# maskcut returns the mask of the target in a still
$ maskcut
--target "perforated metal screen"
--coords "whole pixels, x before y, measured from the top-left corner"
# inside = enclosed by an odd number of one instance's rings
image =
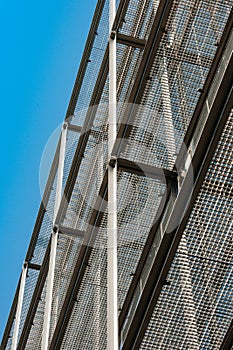
[[[232,237],[233,229],[232,225],[233,201],[233,178],[232,174],[233,146],[232,134],[233,130],[233,118],[232,113],[228,118],[226,125],[203,183],[186,228],[183,235],[167,278],[170,283],[163,288],[142,342],[140,349],[219,349],[232,319],[233,311],[233,241]]]
[[[118,132],[126,119],[127,103],[135,91],[134,100],[141,94],[140,102],[131,118],[126,141],[122,143],[119,156],[130,161],[158,168],[162,171],[174,171],[177,158],[194,113],[223,34],[233,3],[226,0],[175,0],[170,2],[171,7],[164,26],[160,27],[159,9],[164,3],[158,0],[130,0],[118,29],[119,34],[133,38],[142,39],[139,46],[117,42],[117,105]],[[64,202],[60,225],[80,233],[76,238],[60,233],[58,239],[49,344],[56,330],[80,255],[89,239],[91,243],[89,262],[79,266],[83,274],[62,339],[61,349],[106,349],[107,289],[106,271],[107,267],[107,252],[106,171],[107,167],[108,109],[109,79],[106,59],[108,40],[109,1],[98,1],[99,12],[96,20],[93,41],[86,53],[82,79],[76,87],[73,115],[69,117],[69,123],[80,128],[68,130],[63,182],[63,189],[68,188],[75,162],[79,165],[68,202]],[[232,292],[232,208],[232,134],[233,122],[230,115],[192,211],[168,275],[169,285],[164,285],[139,349],[218,349],[233,316]],[[118,168],[118,303],[120,315],[151,230],[161,213],[160,209],[161,201],[167,196],[168,205],[173,205],[174,199],[167,185],[169,181],[158,176],[144,176]],[[47,197],[46,210],[41,221],[31,262],[39,265],[43,263],[52,230],[52,226],[57,175],[56,165]],[[45,280],[25,346],[29,350],[40,350],[47,280],[45,275]],[[24,296],[19,338],[22,334],[40,272],[29,269]],[[145,54],[152,29],[157,20],[159,33],[154,33],[155,56],[144,82],[137,79],[147,58]],[[138,283],[128,311],[130,316],[138,303],[142,287]],[[219,81],[213,81],[209,109]],[[221,63],[228,64],[229,52],[225,52]],[[5,348],[11,349],[11,336]],[[204,105],[201,116],[209,111]],[[149,271],[150,266],[146,265],[142,271]],[[150,47],[148,57],[152,54],[154,47]],[[221,74],[220,67],[217,75],[220,82]],[[98,195],[102,191],[102,201]],[[119,7],[123,4],[117,1]]]

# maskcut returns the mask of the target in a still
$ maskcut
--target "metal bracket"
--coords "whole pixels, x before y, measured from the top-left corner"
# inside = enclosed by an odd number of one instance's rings
[[[115,156],[111,156],[111,157],[108,163],[112,168],[115,168],[117,161],[117,157]]]
[[[111,31],[110,38],[113,40],[115,40],[116,36],[116,31]]]

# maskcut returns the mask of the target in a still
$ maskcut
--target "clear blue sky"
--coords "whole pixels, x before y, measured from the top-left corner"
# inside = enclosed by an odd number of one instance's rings
[[[64,118],[75,79],[87,35],[97,0],[42,0],[38,1],[26,0],[0,0],[1,61],[0,72],[1,127],[0,146],[1,153],[0,209],[0,339],[3,332],[17,284],[21,268],[27,249],[41,199],[39,185],[39,166],[43,149],[51,133]]]

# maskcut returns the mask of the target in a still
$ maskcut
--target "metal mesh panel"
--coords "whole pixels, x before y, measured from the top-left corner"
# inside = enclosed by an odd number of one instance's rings
[[[7,343],[5,349],[7,350],[11,350],[12,342],[13,338],[13,334],[15,323],[15,318],[12,324],[11,330],[9,334],[9,339],[8,337]]]
[[[49,198],[48,203],[46,207],[46,211],[44,215],[43,221],[41,225],[36,244],[33,255],[32,260],[33,263],[41,265],[43,261],[45,252],[49,241],[52,230],[52,224],[54,212],[54,207],[56,188],[56,182],[57,176],[55,176],[52,189]]]
[[[230,296],[232,263],[231,259],[232,245],[229,234],[232,204],[232,179],[228,173],[230,152],[230,129],[232,132],[232,121],[228,121],[228,129],[224,132],[181,242],[169,275],[172,285],[163,287],[162,293],[140,349],[171,348],[178,349],[182,348],[199,349],[216,348],[227,328],[232,310]],[[233,1],[217,0],[193,1],[175,0],[172,7],[142,98],[123,156],[136,162],[141,162],[165,168],[172,169],[207,75],[232,6]],[[118,248],[119,308],[122,306],[147,237],[156,215],[165,186],[157,180],[147,179],[119,171],[118,175],[119,233]],[[62,349],[106,349],[106,233],[107,217],[106,212],[102,219],[90,258],[90,265],[86,270],[62,345]],[[107,77],[99,105],[96,110],[93,125],[63,224],[64,226],[86,230],[106,170],[107,152],[108,79]],[[108,20],[109,2],[106,1],[90,55],[89,60],[71,123],[82,126],[89,106],[108,40]],[[58,242],[50,340],[57,321],[78,256],[82,240],[60,236]],[[117,43],[117,79],[118,119],[120,123],[144,51]],[[160,0],[131,0],[120,31],[122,33],[147,40]],[[37,241],[32,262],[38,264],[42,263],[51,233],[57,177],[55,177],[48,203]],[[46,287],[45,283],[27,343],[27,350],[40,349]],[[64,190],[79,138],[79,132],[68,131],[63,183]],[[21,332],[37,279],[38,271],[30,271],[26,284],[20,328]],[[12,342],[9,337],[7,350]]]
[[[39,274],[39,271],[30,269],[28,269],[27,278],[26,278],[24,294],[23,299],[23,304],[20,322],[19,333],[19,337],[20,337],[22,330],[27,314],[31,299],[34,289],[35,283]]]
[[[125,46],[121,44],[117,44],[117,99],[118,103],[126,103],[130,93],[133,86],[134,81],[142,56],[143,52],[141,49],[137,49],[132,47]],[[121,114],[119,110],[118,117],[120,119]]]
[[[56,259],[55,272],[53,292],[53,297],[51,319],[51,326],[49,344],[51,340],[60,314],[66,294],[74,269],[82,242],[82,238],[70,238],[63,235],[59,237],[57,251]]]
[[[146,39],[149,35],[158,6],[160,2],[159,0],[146,0],[140,1],[134,0],[130,1],[124,20],[122,27],[120,30],[120,32],[126,35],[137,37],[142,39]]]
[[[166,186],[158,180],[141,177],[136,175],[118,171],[118,259],[119,263],[118,268],[118,301],[120,309],[122,307],[126,294],[133,277],[133,274],[137,265],[146,240],[160,203],[159,194],[165,191]],[[107,214],[104,214],[97,234],[89,261],[88,266],[81,284],[77,298],[62,345],[61,349],[72,349],[76,348],[91,349],[106,349],[106,284],[107,268],[106,263],[107,225]],[[148,210],[153,206],[153,211]]]
[[[57,174],[54,179],[52,188],[46,208],[46,213],[45,213],[38,237],[33,256],[32,261],[34,263],[41,265],[43,261],[45,252],[47,247],[52,230],[52,223],[54,215],[54,206],[56,190],[57,178]],[[80,134],[78,132],[74,132],[69,130],[67,135],[66,148],[64,168],[63,183],[63,191],[65,186],[69,173],[73,158]]]
[[[106,327],[106,251],[103,247],[94,246],[88,265],[87,269],[80,287],[78,295],[72,312],[67,330],[62,344],[61,349],[73,349],[77,348],[90,349],[100,349],[102,345],[104,350],[106,347],[106,340],[103,331]],[[99,233],[99,239],[98,243],[102,242],[105,246],[106,230],[100,228]]]
[[[228,118],[227,123],[221,137],[191,214],[174,259],[167,278],[170,282],[170,285],[163,286],[160,296],[142,342],[140,349],[218,349],[231,322],[233,311],[232,295],[233,283],[233,261],[232,226],[233,200],[232,191],[233,179],[232,175],[233,143],[232,137],[233,131],[233,119],[232,114]]]
[[[106,2],[96,36],[91,55],[94,59],[90,59],[89,67],[86,72],[85,77],[82,84],[82,88],[80,93],[75,114],[70,120],[70,124],[82,125],[85,115],[83,112],[76,114],[84,108],[88,107],[91,94],[90,89],[93,89],[95,81],[103,56],[106,47],[108,34],[108,29],[105,24],[108,18],[108,2]],[[59,289],[60,293],[58,299],[58,306],[57,308],[53,305],[53,316],[52,323],[55,327],[57,314],[60,310],[71,275],[74,267],[75,259],[72,262],[72,256],[75,257],[79,250],[79,240],[76,240],[65,237],[60,237],[59,240],[60,250],[58,247],[58,254],[56,263],[57,271],[55,279],[59,280],[56,285]],[[51,233],[57,177],[55,176],[46,211],[40,230],[36,245],[32,262],[38,264],[42,263]],[[69,130],[67,135],[66,154],[64,167],[63,188],[64,189],[68,176],[79,137],[79,133],[75,132]],[[32,346],[34,337],[38,337],[42,330],[42,321],[44,304],[42,300],[39,305],[35,318],[37,324],[31,332],[29,342],[27,346]],[[69,272],[66,277],[66,282],[64,276],[61,277],[59,269],[61,264],[65,264]],[[29,306],[30,300],[28,300],[26,308]],[[45,294],[45,286],[42,293]],[[36,277],[34,280],[34,284],[36,284]],[[33,293],[33,288],[31,290]]]
[[[95,107],[89,108],[89,113],[94,113],[94,118],[93,125],[85,150],[79,171],[72,194],[63,224],[65,226],[77,228],[81,230],[85,230],[89,221],[93,206],[96,200],[103,177],[106,169],[107,161],[107,136],[108,128],[107,124],[108,112],[108,86],[109,82],[107,77],[104,87],[99,105]],[[142,51],[119,44],[117,46],[118,51],[117,58],[118,82],[118,99],[121,103],[118,104],[118,112],[117,112],[119,123],[122,117],[125,107],[124,102],[126,101],[131,89],[132,83],[142,56]]]
[[[67,135],[66,145],[66,149],[64,165],[63,181],[62,185],[62,189],[64,190],[67,180],[70,170],[70,169],[73,159],[78,142],[79,141],[80,133],[76,131],[68,130]]]
[[[40,350],[41,348],[42,329],[43,325],[43,321],[45,306],[45,293],[47,285],[47,279],[46,279],[39,303],[38,304],[37,310],[34,318],[32,326],[30,330],[30,333],[28,337],[27,342],[25,349],[26,350]]]
[[[128,144],[123,152],[123,156],[134,161],[138,161],[157,166],[172,169],[181,146],[182,141],[194,111],[202,88],[216,51],[216,42],[221,35],[232,6],[232,2],[214,1],[181,1],[175,0],[166,23],[165,32],[162,37],[141,101],[141,105],[133,123],[134,127],[131,132]]]
[[[84,122],[85,117],[85,113],[79,111],[84,111],[88,108],[90,104],[91,98],[98,75],[98,74],[102,61],[107,45],[108,41],[109,29],[107,24],[109,15],[109,1],[105,1],[103,10],[98,28],[96,32],[96,36],[94,42],[91,52],[90,57],[85,58],[90,61],[88,64],[82,84],[78,99],[76,103],[76,106],[73,120],[73,124],[76,124],[82,126]]]

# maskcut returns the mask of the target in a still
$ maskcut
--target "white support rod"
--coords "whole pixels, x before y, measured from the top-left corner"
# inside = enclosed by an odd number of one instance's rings
[[[119,350],[118,341],[118,311],[117,288],[117,164],[114,166],[108,166],[108,246],[107,253],[108,251],[107,279],[107,350]],[[109,48],[109,115],[108,154],[109,160],[111,157],[112,149],[116,139],[117,130],[116,111],[116,104],[117,100],[116,95],[116,33],[112,31],[114,21],[116,12],[116,7],[115,0],[110,0],[109,29],[110,27]]]
[[[27,274],[28,267],[27,263],[24,263],[22,269],[21,277],[20,281],[20,285],[17,303],[17,307],[16,312],[14,329],[12,341],[11,350],[15,350],[17,349],[17,345],[19,332],[20,321],[22,308],[23,303],[23,299],[25,287],[26,278]]]
[[[58,236],[58,231],[54,228],[51,237],[51,245],[50,252],[49,267],[47,279],[47,284],[45,302],[45,308],[43,328],[42,337],[41,350],[47,350],[49,341],[50,326],[52,307],[52,298],[54,281],[55,267],[57,246]],[[61,200],[62,194],[62,184],[64,169],[65,151],[66,147],[67,129],[67,123],[64,123],[62,127],[60,146],[59,159],[57,177],[57,184],[56,189],[54,209],[53,226],[54,226]]]

